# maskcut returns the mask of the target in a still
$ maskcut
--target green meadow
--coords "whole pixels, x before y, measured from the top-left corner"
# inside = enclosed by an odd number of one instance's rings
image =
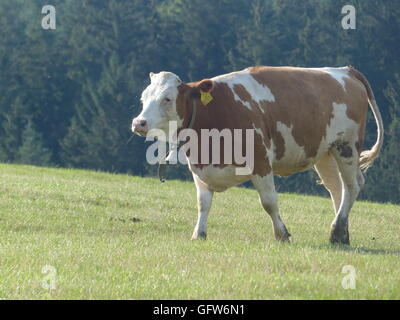
[[[290,244],[277,243],[274,238],[270,219],[259,204],[256,190],[237,187],[215,195],[209,219],[207,240],[190,240],[197,217],[195,187],[192,182],[168,181],[162,184],[156,178],[144,178],[80,170],[42,168],[29,166],[0,164],[0,299],[400,299],[400,206],[357,201],[350,215],[350,246],[332,246],[328,241],[330,225],[334,215],[330,199],[294,194],[279,194],[281,215],[292,236]],[[354,276],[353,289],[348,287],[350,276]]]

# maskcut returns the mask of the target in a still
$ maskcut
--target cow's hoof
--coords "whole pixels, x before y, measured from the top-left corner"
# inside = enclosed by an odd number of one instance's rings
[[[290,243],[290,236],[291,236],[289,233],[288,235],[282,236],[276,236],[276,240],[280,242]]]
[[[206,240],[207,236],[206,232],[202,232],[198,233],[195,233],[193,234],[191,239],[194,240],[200,239],[201,240]]]
[[[276,240],[280,242],[290,242],[290,239],[291,235],[288,231],[284,225],[284,227],[282,231],[281,229],[279,233],[278,231],[275,235]]]
[[[349,233],[347,231],[343,230],[333,229],[331,232],[330,239],[330,243],[333,244],[339,244],[350,245],[349,237]]]

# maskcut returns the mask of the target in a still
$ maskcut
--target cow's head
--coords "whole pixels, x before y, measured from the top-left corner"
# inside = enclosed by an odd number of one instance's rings
[[[141,136],[153,135],[154,129],[163,130],[167,137],[170,135],[169,128],[170,121],[177,121],[177,128],[181,128],[189,119],[194,101],[200,99],[200,91],[208,92],[212,90],[214,85],[212,80],[206,79],[196,83],[183,83],[178,76],[170,72],[161,72],[157,74],[150,73],[151,84],[142,92],[141,100],[143,107],[142,111],[132,122],[132,131]]]

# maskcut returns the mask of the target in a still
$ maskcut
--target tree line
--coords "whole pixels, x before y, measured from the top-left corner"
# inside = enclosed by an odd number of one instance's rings
[[[400,182],[400,98],[400,34],[399,30],[400,2],[391,1],[249,0],[109,0],[105,1],[73,0],[15,0],[0,2],[0,161],[48,166],[84,168],[154,177],[157,169],[145,162],[145,151],[148,146],[140,137],[131,137],[130,126],[132,117],[140,112],[140,93],[149,84],[148,73],[166,70],[178,74],[183,81],[194,81],[256,65],[287,65],[311,67],[352,65],[365,74],[373,87],[385,124],[385,141],[381,156],[367,173],[367,183],[360,197],[368,200],[399,202]],[[277,178],[278,190],[314,194],[326,194],[324,188],[315,183],[317,177],[313,170],[286,178]],[[57,24],[54,30],[41,28],[42,6],[52,4],[56,9]],[[350,3],[356,10],[356,29],[343,29],[341,7]],[[190,179],[190,174],[185,166],[168,167],[169,178]],[[370,147],[376,140],[376,127],[370,111],[365,149]]]

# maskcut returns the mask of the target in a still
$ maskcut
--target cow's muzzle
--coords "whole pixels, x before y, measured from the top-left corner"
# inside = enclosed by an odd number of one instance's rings
[[[148,131],[147,121],[143,119],[134,118],[132,122],[132,132],[137,134],[141,136],[146,136],[146,135]]]

